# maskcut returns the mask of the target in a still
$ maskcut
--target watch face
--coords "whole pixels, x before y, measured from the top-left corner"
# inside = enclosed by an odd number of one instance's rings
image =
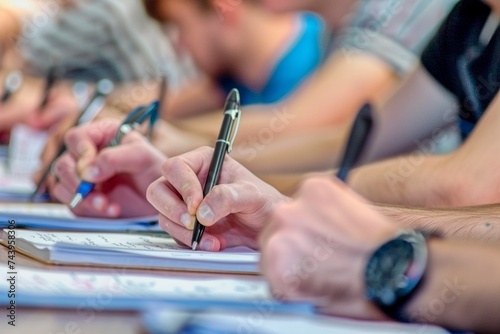
[[[380,304],[389,306],[394,304],[398,297],[405,294],[408,286],[408,279],[405,275],[414,257],[414,250],[412,244],[408,241],[396,239],[389,242],[384,245],[376,251],[368,263],[365,274],[365,279],[368,298]]]

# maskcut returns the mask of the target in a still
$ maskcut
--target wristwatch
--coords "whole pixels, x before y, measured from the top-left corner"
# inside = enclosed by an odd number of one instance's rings
[[[417,231],[404,231],[393,239],[385,243],[373,253],[367,264],[365,272],[365,280],[366,294],[369,300],[373,302],[387,315],[396,320],[404,322],[409,322],[409,316],[405,314],[404,307],[414,294],[423,279],[427,266],[428,252],[426,239],[428,235]]]

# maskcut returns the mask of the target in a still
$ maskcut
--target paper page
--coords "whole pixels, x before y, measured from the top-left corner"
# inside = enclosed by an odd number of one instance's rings
[[[11,132],[9,152],[9,170],[10,174],[17,174],[30,176],[40,168],[40,156],[45,146],[48,136],[47,132],[36,130],[22,124],[18,124],[12,128]]]
[[[302,334],[306,333],[323,334],[448,334],[446,330],[426,324],[422,325],[416,324],[404,324],[393,322],[379,322],[359,321],[332,317],[313,315],[285,315],[268,311],[264,308],[258,313],[225,312],[209,311],[202,313],[188,312],[169,307],[163,309],[156,307],[143,312],[143,323],[148,332],[169,334],[178,332],[176,328],[189,325],[193,332],[239,333],[272,334]]]
[[[14,204],[0,203],[0,214],[5,215],[18,215],[38,217],[42,217],[58,219],[76,219],[76,217],[69,209],[66,205],[60,204],[48,204],[16,203]]]
[[[70,232],[46,232],[19,230],[16,233],[16,239],[25,239],[39,248],[53,248],[59,245],[65,249],[80,250],[83,252],[95,250],[99,249],[103,251],[108,250],[119,251],[138,255],[142,255],[166,258],[223,262],[258,262],[258,253],[246,247],[240,247],[230,248],[218,253],[198,251],[193,251],[187,247],[183,247],[167,236],[163,237],[158,236],[140,235],[117,233],[92,233]]]
[[[152,216],[122,219],[105,219],[95,218],[79,217],[75,216],[67,206],[63,204],[31,203],[0,203],[0,215],[12,219],[22,216],[23,217],[30,217],[35,220],[38,218],[48,218],[53,221],[59,220],[60,221],[69,221],[91,223],[99,224],[104,223],[127,223],[142,222],[146,223],[157,221],[157,216]]]
[[[133,275],[117,272],[106,274],[87,272],[49,271],[19,267],[17,271],[20,278],[17,283],[19,294],[34,296],[46,296],[50,298],[70,298],[76,296],[93,296],[97,294],[108,294],[108,298],[133,297],[141,299],[182,298],[187,298],[225,300],[263,300],[271,298],[267,283],[262,279],[228,279],[194,278],[185,277],[179,278],[172,278],[164,277],[160,274],[154,275]],[[0,280],[0,290],[8,291],[6,280]]]

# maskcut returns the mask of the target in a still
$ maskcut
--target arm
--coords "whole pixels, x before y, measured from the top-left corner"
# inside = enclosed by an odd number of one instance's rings
[[[375,305],[365,297],[364,271],[368,260],[375,250],[398,233],[398,229],[390,220],[376,212],[344,184],[331,178],[314,178],[304,182],[293,201],[276,206],[260,239],[261,251],[261,266],[274,294],[282,299],[308,301],[314,303],[321,312],[332,315],[368,319],[380,319],[384,317]],[[499,249],[494,247],[457,241],[431,239],[429,243],[429,260],[424,281],[405,309],[414,322],[434,324],[454,329],[488,333],[499,333],[500,322],[498,318],[500,293],[498,278],[500,274]]]
[[[362,167],[352,172],[351,185],[364,196],[375,202],[419,206],[469,206],[495,203],[500,200],[499,176],[498,145],[496,145],[498,134],[498,124],[500,124],[500,94],[498,94],[466,143],[453,153],[441,156],[433,155],[426,155],[423,151],[412,155],[401,157]]]
[[[497,316],[500,311],[500,290],[498,286],[498,275],[500,275],[500,266],[498,260],[500,253],[499,249],[495,247],[449,240],[431,240],[429,244],[429,262],[424,284],[407,307],[406,311],[414,322],[436,324],[447,328],[459,330],[467,330],[479,333],[498,333],[500,329],[500,321]]]
[[[438,84],[430,76],[423,68],[419,67],[381,107],[377,108],[376,122],[378,126],[367,154],[363,159],[365,163],[413,149],[425,138],[441,132],[437,131],[448,126],[456,120],[456,103],[454,98]],[[292,172],[318,170],[331,168],[337,166],[350,130],[351,120],[311,132],[289,136],[274,136],[271,142],[242,141],[236,148],[233,155],[239,161],[252,170],[258,172]],[[242,125],[249,115],[245,114]]]
[[[384,96],[397,80],[396,76],[391,68],[379,59],[367,54],[352,55],[349,59],[340,54],[332,56],[320,70],[292,96],[279,104],[266,106],[254,106],[243,109],[244,117],[239,130],[237,141],[243,143],[251,140],[262,129],[272,129],[275,139],[302,132],[345,122],[351,119],[360,106],[367,100],[376,100]],[[184,129],[204,134],[212,138],[216,138],[221,116],[220,111],[216,113],[190,119],[176,124]]]
[[[430,231],[437,232],[446,237],[450,237],[462,239],[488,241],[492,241],[496,242],[500,241],[500,206],[496,205],[489,206],[449,209],[431,209],[402,207],[380,206],[374,207],[380,212],[405,227]]]
[[[224,103],[224,98],[221,93],[213,83],[209,80],[204,78],[188,84],[183,87],[173,90],[169,89],[165,98],[165,106],[163,106],[162,115],[164,119],[175,119],[190,116],[220,107]],[[160,90],[159,80],[151,81],[135,82],[121,85],[108,97],[107,106],[120,110],[124,113],[128,113],[132,109],[139,105],[147,104],[154,100],[159,98]]]

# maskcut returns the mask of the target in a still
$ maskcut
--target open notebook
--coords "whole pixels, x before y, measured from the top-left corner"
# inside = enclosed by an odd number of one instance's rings
[[[104,310],[142,310],[153,304],[166,303],[172,306],[185,308],[196,311],[211,307],[233,310],[252,310],[258,308],[273,306],[274,310],[279,313],[310,313],[314,310],[309,303],[281,303],[272,299],[267,283],[261,277],[249,278],[198,278],[182,276],[174,277],[169,277],[163,273],[157,272],[149,274],[129,274],[121,270],[117,270],[105,273],[100,273],[64,270],[60,271],[33,269],[26,267],[17,267],[16,307],[39,307],[72,308],[81,311],[85,309]],[[9,291],[8,282],[3,278],[0,282],[0,291]],[[0,298],[0,305],[5,305],[9,303],[7,293],[1,293]]]
[[[9,226],[9,221],[15,220],[17,228],[25,228],[51,230],[68,230],[91,231],[110,231],[141,230],[158,229],[157,220],[157,216],[142,217],[129,219],[103,219],[76,217],[65,204],[26,204],[18,203],[14,204],[8,203],[0,203],[0,228],[4,228]]]
[[[174,240],[167,236],[143,235],[119,233],[50,232],[16,230],[16,250],[39,260],[50,263],[61,264],[95,265],[112,267],[151,268],[194,271],[245,273],[258,273],[259,253],[245,247],[230,248],[218,253],[195,251],[177,244]],[[2,243],[7,245],[7,230],[3,230]]]

